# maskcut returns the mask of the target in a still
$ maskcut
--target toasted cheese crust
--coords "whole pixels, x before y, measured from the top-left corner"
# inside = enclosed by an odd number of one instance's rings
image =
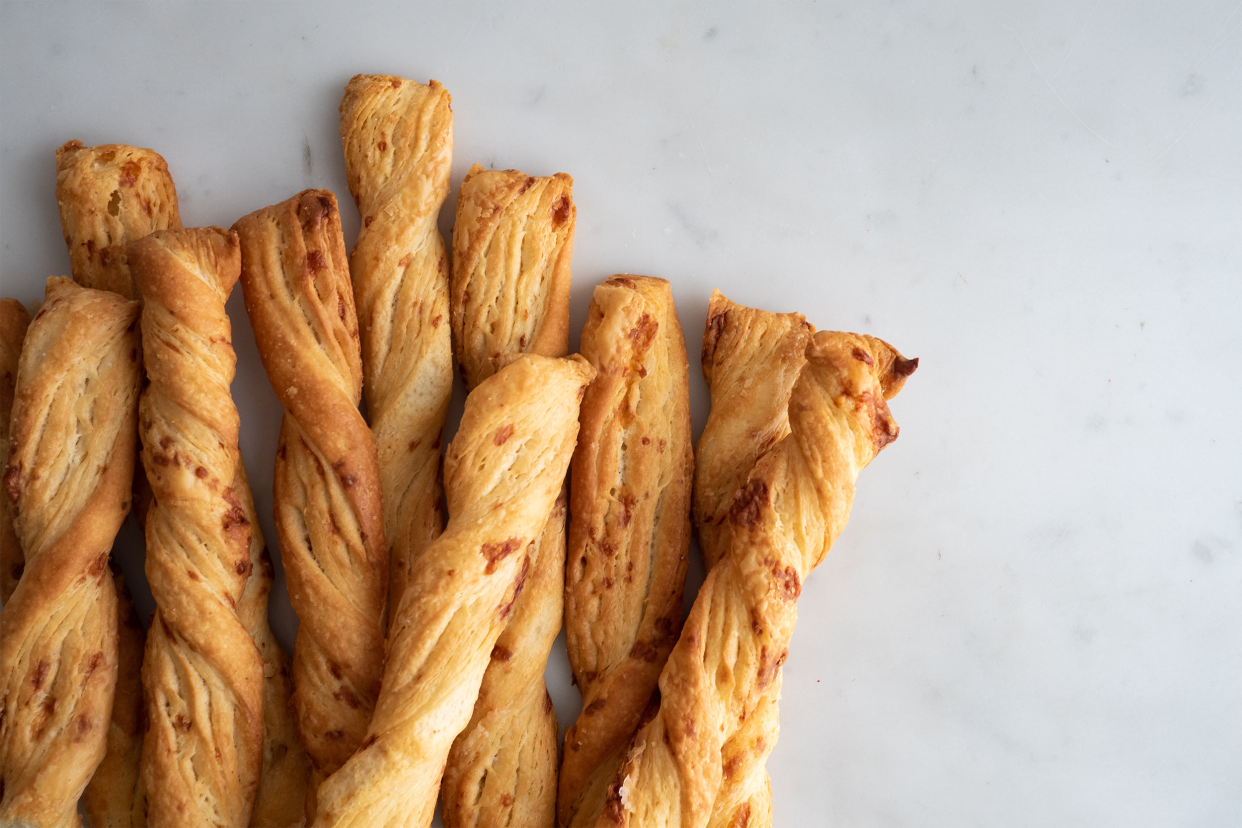
[[[789,434],[788,405],[793,386],[806,362],[805,348],[815,329],[798,313],[779,314],[735,304],[717,290],[710,299],[702,352],[702,372],[711,392],[712,408],[697,447],[693,510],[696,531],[708,570],[729,551],[729,514],[735,496],[758,458]],[[722,780],[709,825],[733,828],[760,828],[771,825],[771,790],[763,764],[779,729],[776,702],[780,695],[779,677],[765,692],[765,697],[722,748],[722,766],[733,769]]]

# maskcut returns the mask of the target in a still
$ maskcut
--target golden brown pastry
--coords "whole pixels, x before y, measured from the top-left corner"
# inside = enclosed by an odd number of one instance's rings
[[[14,299],[0,299],[0,469],[8,466],[10,420],[22,343],[29,323],[29,315],[22,303]],[[24,566],[24,555],[13,528],[11,513],[6,498],[0,508],[0,604],[7,603],[17,584]]]
[[[558,309],[568,307],[571,257],[576,211],[572,198],[572,177],[562,172],[550,177],[533,177],[516,170],[490,171],[475,163],[464,178],[459,191],[454,229],[451,298],[454,346],[468,389],[476,386],[494,371],[492,358],[513,352],[562,357],[568,349],[568,313],[561,314]]]
[[[83,286],[116,292],[127,298],[139,298],[126,256],[126,245],[155,231],[181,228],[176,190],[164,159],[153,150],[117,144],[88,147],[72,139],[56,151],[57,180],[56,195],[64,237],[68,248],[74,280]]]
[[[579,396],[595,372],[582,358],[556,359],[525,355],[514,358],[467,397],[460,428],[446,455],[444,476],[450,520],[444,533],[426,549],[392,621],[383,687],[369,731],[358,752],[319,789],[318,826],[427,826],[431,820],[442,771],[453,740],[469,721],[487,665],[529,571],[528,546],[545,526],[564,477],[577,433]]]
[[[57,173],[56,196],[74,279],[84,286],[117,292],[128,298],[138,298],[126,256],[126,244],[157,230],[181,228],[175,187],[163,158],[152,150],[123,145],[87,147],[77,140],[68,142],[56,151]],[[141,726],[141,676],[121,671],[118,676],[117,699],[109,731],[108,752],[84,794],[83,810],[92,826],[129,826],[143,806],[136,787],[143,734]],[[146,637],[141,627],[128,626],[120,619],[119,657],[122,663],[141,662]],[[133,512],[142,526],[150,499],[150,489],[140,460],[135,467]],[[121,592],[120,604],[122,617],[126,610],[127,593]]]
[[[247,825],[261,771],[263,726],[263,662],[237,609],[251,572],[251,526],[232,487],[239,471],[238,414],[230,394],[236,361],[225,303],[240,273],[240,247],[235,233],[216,228],[159,231],[131,244],[126,250],[136,284],[145,301],[142,314],[143,353],[149,383],[142,395],[139,420],[144,464],[154,497],[145,522],[146,572],[157,607],[148,635],[142,671],[148,726],[142,750],[141,770],[150,825]]]
[[[756,462],[730,512],[731,550],[710,570],[662,675],[660,711],[640,731],[612,785],[598,826],[702,826],[707,824],[724,774],[720,751],[781,672],[793,628],[802,581],[820,563],[847,521],[857,475],[899,433],[886,404],[917,366],[877,338],[821,331],[807,344],[807,363],[795,384],[789,404],[790,434]]]
[[[276,528],[286,572],[291,602],[300,619],[294,654],[294,705],[301,737],[313,767],[311,792],[354,753],[365,736],[379,689],[383,665],[387,558],[377,455],[372,435],[358,409],[362,382],[358,329],[336,199],[329,191],[307,190],[282,203],[252,213],[235,223],[242,245],[242,286],[259,353],[271,384],[285,410],[277,453],[274,487]]]
[[[274,571],[255,512],[253,497],[243,463],[239,457],[232,492],[252,530],[249,546],[251,573],[238,605],[238,615],[250,634],[262,658],[264,675],[263,692],[263,733],[262,770],[250,822],[251,828],[288,828],[305,824],[306,791],[310,775],[309,761],[297,733],[291,702],[292,685],[287,657],[277,642],[268,623],[268,602]]]
[[[549,653],[560,629],[566,537],[565,526],[567,495],[563,487],[542,530],[527,550],[528,564],[522,590],[514,602],[509,620],[492,648],[469,722],[452,745],[441,787],[445,826],[550,826],[554,824],[559,727],[544,678]]]
[[[86,824],[92,828],[139,828],[146,825],[146,804],[141,782],[140,765],[144,731],[143,720],[145,715],[142,692],[141,668],[146,636],[120,570],[114,567],[112,575],[117,594],[118,636],[118,666],[116,686],[107,735],[106,753],[83,793],[81,804]]]
[[[687,356],[668,281],[647,276],[616,275],[595,289],[580,350],[599,372],[582,401],[580,440],[573,459],[573,492],[566,594],[567,648],[585,709],[567,732],[559,785],[558,826],[593,825],[602,810],[609,785],[638,726],[681,625],[682,601],[690,534],[689,511],[694,462],[691,446]]]
[[[493,372],[493,359],[501,354],[528,353],[559,357],[568,353],[568,296],[574,220],[570,177],[533,178],[517,171],[485,171],[475,164],[461,185],[454,237],[454,259],[451,309],[457,354],[468,391]],[[543,679],[547,658],[562,622],[565,549],[564,510],[556,510],[530,550],[531,574],[484,677],[473,716],[450,752],[443,787],[445,820],[454,826],[551,824],[554,817],[557,770],[557,723]]]
[[[141,368],[137,327],[138,305],[115,294],[81,288],[65,277],[48,279],[46,302],[28,330],[17,379],[11,431],[11,451],[3,479],[27,561],[19,583],[0,616],[0,824],[72,827],[78,823],[77,800],[103,756],[117,673],[116,593],[107,565],[114,537],[129,510]]]
[[[379,459],[389,557],[389,606],[395,608],[409,576],[411,564],[443,528],[439,468],[441,434],[452,391],[452,353],[449,321],[447,252],[436,221],[448,193],[452,150],[452,114],[449,93],[435,80],[426,85],[388,75],[357,75],[348,83],[340,108],[340,125],[349,187],[362,214],[363,226],[349,261],[361,335],[364,392]]]
[[[714,290],[709,305],[702,355],[702,370],[712,396],[711,412],[696,449],[694,519],[707,568],[712,568],[728,550],[729,542],[728,513],[739,490],[758,457],[789,434],[788,405],[793,386],[805,362],[806,345],[814,331],[800,313],[779,314],[738,305]],[[722,766],[725,770],[709,825],[733,828],[758,828],[771,824],[771,790],[763,767],[779,729],[776,704],[780,694],[780,677],[766,689],[764,698],[722,748]]]

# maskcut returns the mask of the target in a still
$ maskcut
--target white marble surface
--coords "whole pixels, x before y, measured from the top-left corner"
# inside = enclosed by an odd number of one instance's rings
[[[692,352],[696,355],[711,287],[747,304],[804,312],[817,326],[853,329],[885,337],[922,365],[892,407],[902,434],[862,476],[851,525],[805,589],[784,685],[782,738],[770,762],[777,826],[1225,826],[1242,824],[1242,356],[1242,6],[1233,3],[656,5],[117,5],[20,3],[0,7],[0,293],[39,300],[44,276],[68,271],[53,195],[53,150],[68,138],[154,146],[169,160],[186,224],[223,224],[311,185],[332,188],[341,198],[349,244],[359,224],[345,185],[336,111],[343,83],[359,70],[441,80],[453,94],[456,123],[453,190],[470,163],[574,174],[577,209],[572,325],[576,342],[593,285],[617,271],[669,277]],[[280,409],[262,374],[238,293],[231,304],[241,362],[235,393],[243,416],[242,438],[269,540],[271,462]],[[563,723],[579,706],[558,646],[548,678]],[[286,644],[296,623],[278,591],[272,617]],[[692,372],[695,434],[706,419],[706,387]],[[131,534],[117,548],[131,576],[142,577]],[[451,230],[452,197],[441,224]]]

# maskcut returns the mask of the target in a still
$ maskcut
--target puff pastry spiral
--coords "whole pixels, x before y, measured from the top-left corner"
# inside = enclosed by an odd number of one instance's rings
[[[711,412],[697,447],[693,516],[708,570],[729,551],[729,515],[734,497],[757,459],[789,433],[788,406],[793,386],[806,362],[805,347],[815,329],[798,313],[779,314],[735,304],[715,290],[710,300],[702,353],[702,370],[712,398]],[[777,676],[755,708],[722,747],[721,763],[725,771],[709,825],[733,828],[757,828],[771,824],[771,788],[763,765],[780,729],[777,710],[781,681]]]
[[[523,354],[480,385],[467,398],[461,426],[445,458],[445,487],[450,518],[444,533],[426,549],[392,621],[383,687],[369,733],[356,755],[320,788],[319,826],[427,826],[431,820],[442,771],[454,738],[467,724],[498,637],[507,624],[530,567],[526,548],[546,524],[567,469],[577,433],[579,397],[595,372],[580,356],[560,360]]]
[[[4,481],[26,562],[19,584],[0,612],[0,823],[45,826],[77,825],[77,800],[103,756],[117,673],[116,593],[107,563],[114,537],[130,508],[141,363],[137,328],[138,305],[115,294],[81,288],[65,277],[48,279],[46,302],[28,330],[17,379],[8,463]]]
[[[573,461],[573,491],[566,596],[567,647],[574,676],[583,696],[584,711],[567,733],[558,795],[558,825],[593,825],[603,807],[607,790],[654,691],[661,670],[679,634],[690,531],[689,512],[694,460],[691,449],[687,357],[667,280],[621,274],[596,287],[582,338],[581,352],[600,371],[584,397],[581,414],[582,431]]]
[[[362,228],[349,261],[360,329],[365,398],[378,454],[384,504],[385,536],[389,544],[389,606],[395,608],[419,553],[440,533],[443,524],[439,470],[441,435],[452,391],[452,353],[449,321],[447,252],[436,221],[448,193],[452,150],[452,114],[449,93],[435,80],[426,85],[388,75],[357,75],[348,83],[340,107],[340,127],[349,186],[362,216]]]
[[[885,401],[897,392],[916,365],[876,338],[821,331],[807,344],[807,363],[795,384],[789,404],[790,435],[756,462],[730,511],[731,550],[711,569],[660,680],[661,704],[654,718],[640,731],[610,789],[608,801],[598,826],[702,826],[708,823],[724,772],[720,749],[764,697],[764,691],[776,680],[786,657],[803,579],[819,564],[847,521],[857,475],[898,433]]]
[[[524,353],[564,357],[568,347],[568,293],[575,213],[567,174],[538,179],[515,170],[488,171],[475,164],[461,184],[455,229],[451,311],[456,350],[468,390],[473,388],[494,371],[493,360],[501,354]],[[557,724],[543,678],[548,654],[560,628],[565,548],[565,509],[557,508],[529,550],[531,573],[486,671],[473,715],[450,753],[443,786],[446,820],[458,826],[550,824],[554,817],[556,778]]]
[[[235,223],[242,245],[242,286],[259,353],[271,384],[285,410],[277,452],[274,487],[276,527],[293,607],[300,619],[293,658],[294,703],[300,735],[313,767],[312,791],[351,756],[364,738],[378,692],[383,665],[387,559],[384,539],[380,479],[375,443],[359,409],[362,381],[358,328],[336,200],[329,191],[307,190],[282,203],[254,212]]]
[[[233,489],[240,461],[237,443],[239,419],[229,391],[237,363],[224,304],[239,276],[240,250],[236,234],[217,228],[160,231],[131,244],[127,252],[136,284],[145,300],[142,317],[143,350],[149,383],[142,396],[140,420],[144,464],[154,497],[145,521],[146,572],[157,606],[148,635],[142,670],[148,726],[142,752],[142,773],[150,825],[243,825],[249,821],[261,768],[263,667],[260,654],[237,610],[251,572],[251,525]]]

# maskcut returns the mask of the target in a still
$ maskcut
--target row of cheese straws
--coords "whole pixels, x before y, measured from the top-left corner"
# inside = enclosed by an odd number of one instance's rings
[[[694,517],[712,572],[678,643],[691,471],[685,349],[666,281],[618,276],[597,288],[579,358],[553,360],[567,351],[567,298],[574,212],[567,175],[545,179],[472,169],[459,198],[451,280],[434,221],[447,193],[452,115],[444,88],[385,76],[358,76],[348,86],[341,110],[349,182],[364,224],[348,269],[333,197],[314,190],[240,220],[235,235],[218,229],[159,233],[130,255],[143,283],[214,282],[216,298],[146,300],[143,328],[152,398],[162,394],[152,364],[202,358],[233,369],[228,339],[194,328],[217,303],[216,325],[238,269],[266,370],[286,410],[276,468],[277,523],[292,599],[302,621],[294,656],[294,711],[314,774],[306,803],[318,824],[428,824],[444,768],[445,824],[765,824],[772,818],[763,761],[775,740],[775,700],[798,587],[844,523],[854,474],[897,433],[884,404],[915,367],[878,339],[813,332],[798,315],[753,311],[714,295],[703,356],[714,408],[698,451]],[[183,757],[210,764],[213,729],[166,701],[188,682],[143,680],[162,699],[143,760],[151,824],[187,822],[186,805],[206,805],[230,824],[296,824],[300,789],[297,772],[283,776],[283,816],[250,805],[258,778],[260,806],[271,769],[301,748],[254,737],[254,688],[228,650],[204,662],[201,629],[171,630],[162,619],[187,615],[176,603],[191,595],[221,611],[237,597],[207,586],[192,567],[152,565],[161,552],[148,517],[148,575],[160,605],[159,641],[217,681],[202,680],[251,732],[207,774]],[[557,808],[556,728],[541,674],[560,622],[562,584],[571,660],[586,706],[567,739]],[[461,429],[444,461],[445,492],[451,519],[442,536],[438,481],[439,437],[452,383],[448,315],[470,395]],[[145,460],[159,504],[168,468],[195,468],[175,433],[156,437],[144,415]],[[566,582],[564,499],[558,497],[580,416]],[[809,496],[792,499],[823,536],[787,539],[791,487]],[[221,525],[254,524],[224,495]],[[114,193],[135,188],[142,170],[130,168]],[[357,413],[364,386],[372,427]],[[172,482],[228,479],[196,472]],[[193,398],[202,401],[201,372],[194,372]],[[156,336],[162,318],[177,335]],[[383,631],[386,592],[392,624]],[[663,666],[662,698],[652,695]]]

